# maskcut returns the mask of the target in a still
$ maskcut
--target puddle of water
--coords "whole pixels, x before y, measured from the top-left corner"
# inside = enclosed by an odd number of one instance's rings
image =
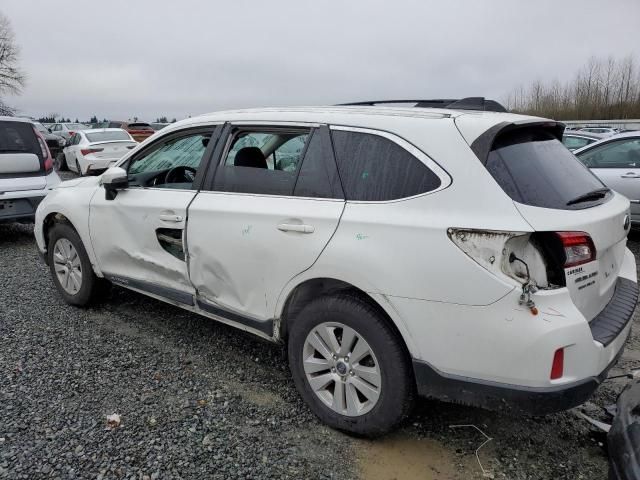
[[[396,435],[372,441],[360,441],[356,450],[360,451],[358,461],[361,480],[454,480],[476,478],[476,472],[470,469],[467,461],[460,461],[453,452],[447,449],[435,440],[414,438]]]

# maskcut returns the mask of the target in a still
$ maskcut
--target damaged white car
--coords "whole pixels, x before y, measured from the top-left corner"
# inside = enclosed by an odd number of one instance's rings
[[[308,406],[328,425],[357,434],[376,435],[393,429],[410,411],[415,394],[489,408],[541,414],[577,406],[591,395],[620,355],[629,333],[638,293],[635,260],[625,244],[629,225],[629,200],[606,187],[561,144],[563,125],[548,120],[485,110],[492,105],[480,98],[438,108],[365,106],[264,109],[213,113],[172,124],[132,151],[100,177],[66,181],[40,204],[36,218],[35,237],[60,293],[69,304],[86,306],[111,282],[275,341],[286,342],[292,375]]]

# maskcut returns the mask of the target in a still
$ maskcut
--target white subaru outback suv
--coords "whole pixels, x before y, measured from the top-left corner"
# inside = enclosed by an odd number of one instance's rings
[[[629,200],[608,189],[561,144],[563,125],[549,120],[506,113],[450,109],[346,106],[244,110],[213,113],[173,124],[152,136],[99,177],[69,180],[52,192],[37,210],[35,236],[59,292],[69,304],[84,306],[101,293],[108,281],[286,345],[295,386],[314,413],[331,426],[357,434],[376,435],[392,429],[409,413],[415,395],[491,408],[539,414],[570,408],[587,400],[619,357],[629,334],[638,291],[634,256],[625,246],[629,225]]]

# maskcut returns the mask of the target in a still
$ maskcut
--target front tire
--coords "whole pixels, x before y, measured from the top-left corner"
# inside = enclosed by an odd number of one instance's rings
[[[378,436],[388,432],[400,424],[410,414],[415,396],[415,386],[410,359],[398,334],[389,326],[385,317],[367,301],[357,296],[345,294],[317,298],[304,307],[292,321],[289,332],[288,349],[290,368],[298,391],[314,413],[325,423],[334,428],[361,436]]]
[[[77,306],[86,306],[98,299],[99,295],[103,293],[107,287],[106,281],[96,276],[94,272],[90,261],[79,235],[70,225],[63,223],[57,223],[51,228],[48,245],[48,261],[53,280],[56,287],[66,303]]]

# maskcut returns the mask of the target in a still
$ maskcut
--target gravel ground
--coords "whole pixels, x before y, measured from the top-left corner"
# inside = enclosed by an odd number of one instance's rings
[[[297,395],[280,348],[223,325],[120,288],[114,288],[105,303],[92,309],[78,309],[64,304],[54,288],[47,269],[38,258],[30,226],[0,226],[0,478],[122,478],[131,479],[272,478],[345,479],[358,478],[371,444],[330,430],[312,416]],[[436,443],[447,453],[427,473],[410,478],[444,478],[444,471],[451,472],[446,478],[483,478],[473,452],[485,439],[473,429],[451,429],[450,425],[475,424],[494,439],[479,453],[484,468],[496,478],[521,479],[606,479],[607,465],[606,451],[597,443],[604,440],[570,412],[535,419],[510,417],[477,409],[421,400],[410,422],[393,437],[395,444],[413,445],[400,461],[404,463],[420,460],[420,449]],[[625,383],[613,380],[602,385],[591,402],[601,407],[613,402]],[[640,332],[632,336],[619,368],[640,367]],[[640,233],[631,233],[630,247],[640,255]],[[122,424],[109,430],[106,416],[118,413]],[[374,455],[384,463],[385,443]]]

